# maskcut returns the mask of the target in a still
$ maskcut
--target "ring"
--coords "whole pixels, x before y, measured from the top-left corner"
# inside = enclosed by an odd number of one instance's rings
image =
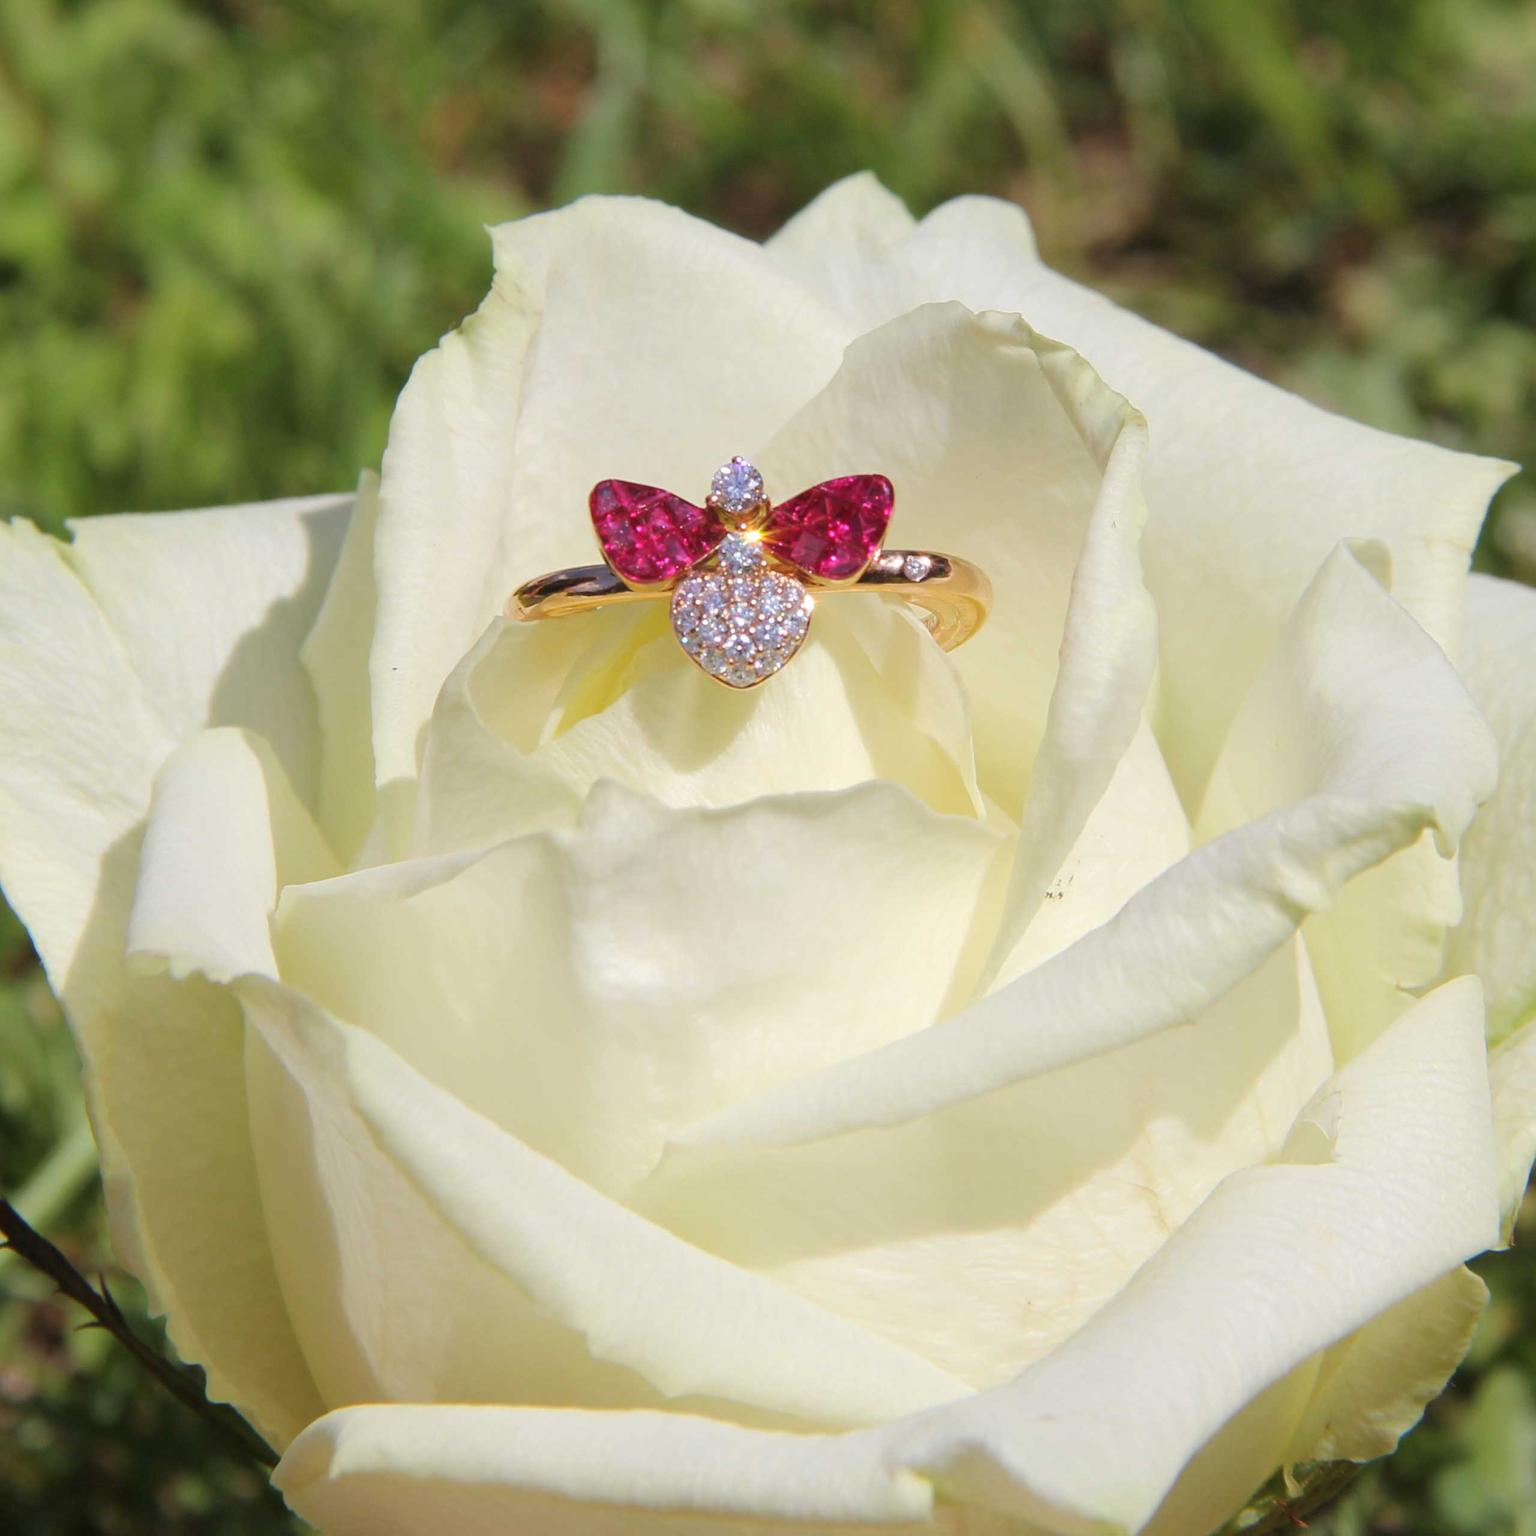
[[[806,639],[817,594],[854,589],[898,597],[914,605],[933,638],[945,650],[954,649],[979,631],[991,603],[991,584],[983,571],[964,559],[929,551],[882,549],[895,498],[891,482],[882,475],[848,475],[822,482],[778,505],[770,504],[760,472],[739,456],[716,470],[704,508],[658,487],[614,479],[600,481],[589,494],[590,515],[605,564],[566,568],[523,583],[506,603],[506,616],[519,622],[562,617],[607,605],[671,595],[671,625],[685,653],[711,678],[734,689],[753,688],[786,666]]]

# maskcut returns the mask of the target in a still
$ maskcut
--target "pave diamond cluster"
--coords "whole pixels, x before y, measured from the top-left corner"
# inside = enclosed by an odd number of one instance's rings
[[[732,532],[720,546],[717,567],[689,575],[675,588],[671,608],[672,626],[685,652],[707,673],[735,688],[753,687],[782,668],[797,652],[807,633],[812,605],[811,595],[795,576],[770,567],[759,542],[751,536]]]

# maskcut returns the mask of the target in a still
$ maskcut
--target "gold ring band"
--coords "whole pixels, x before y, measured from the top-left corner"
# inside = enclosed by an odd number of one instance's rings
[[[589,495],[589,509],[604,564],[565,568],[521,584],[507,601],[506,616],[524,622],[579,614],[610,604],[668,597],[673,631],[686,654],[713,680],[740,690],[756,686],[787,665],[804,643],[818,594],[858,589],[903,599],[917,607],[930,634],[944,650],[954,649],[977,632],[991,603],[991,581],[971,562],[940,553],[882,548],[894,501],[892,482],[878,474],[847,475],[818,483],[781,504],[770,503],[760,472],[740,457],[719,468],[703,507],[654,485],[624,480],[600,480]]]
[[[939,553],[887,550],[850,586],[816,588],[814,596],[840,591],[873,592],[883,596],[900,598],[914,605],[933,639],[945,650],[953,650],[975,634],[985,621],[992,599],[991,581],[970,561]],[[524,622],[569,616],[613,604],[638,602],[668,594],[629,588],[605,563],[563,569],[523,583],[506,602],[505,617]]]

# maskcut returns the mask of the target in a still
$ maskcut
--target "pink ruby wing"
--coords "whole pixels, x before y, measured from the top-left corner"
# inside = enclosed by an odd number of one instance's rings
[[[598,482],[590,492],[589,507],[599,544],[610,566],[629,586],[648,587],[671,582],[717,548],[726,533],[713,514],[664,489],[637,483],[611,479]]]
[[[825,481],[774,507],[762,535],[763,543],[778,557],[817,579],[829,582],[844,582],[860,576],[880,547],[893,510],[894,492],[890,481],[882,475],[849,475]]]

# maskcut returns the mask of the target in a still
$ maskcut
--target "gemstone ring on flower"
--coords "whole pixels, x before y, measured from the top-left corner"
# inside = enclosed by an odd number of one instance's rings
[[[882,550],[894,500],[892,483],[882,475],[848,475],[824,481],[774,507],[765,493],[763,477],[751,463],[737,456],[716,471],[704,508],[658,487],[614,479],[600,481],[590,493],[589,506],[604,565],[565,568],[522,584],[507,603],[507,617],[523,621],[564,616],[615,602],[671,595],[671,624],[684,651],[708,676],[735,689],[750,688],[766,680],[794,658],[807,634],[816,591],[856,589],[900,597],[916,605],[932,637],[946,650],[959,646],[982,626],[991,600],[991,583],[968,561],[935,552]]]

